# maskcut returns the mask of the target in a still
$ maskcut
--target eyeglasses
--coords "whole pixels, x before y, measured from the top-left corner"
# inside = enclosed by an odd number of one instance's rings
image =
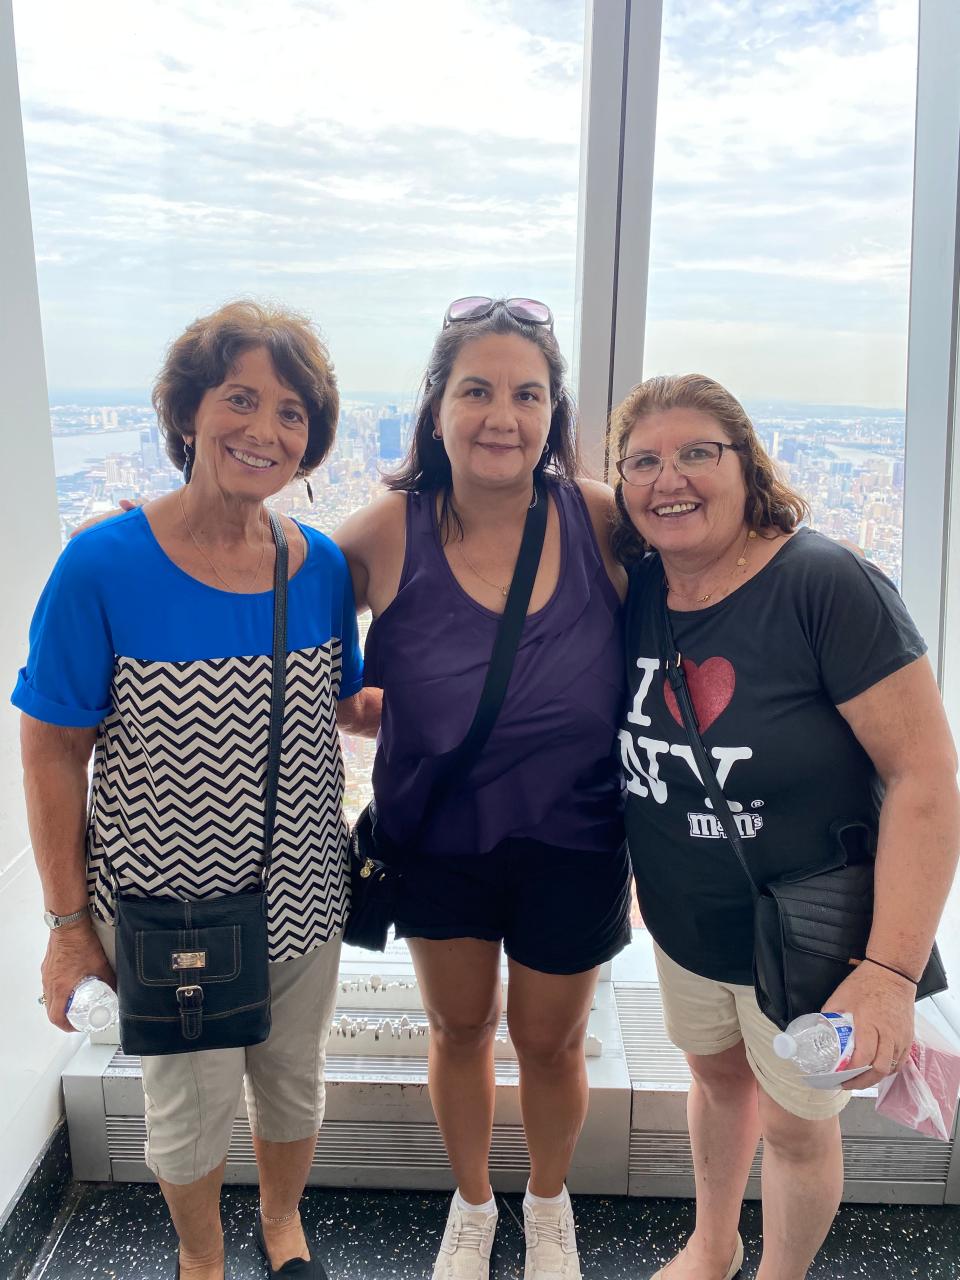
[[[718,466],[724,450],[735,452],[742,451],[740,446],[724,442],[708,441],[699,441],[686,444],[674,453],[673,462],[677,471],[684,476],[693,477],[710,472]],[[624,482],[637,486],[650,485],[658,479],[664,468],[664,459],[654,452],[642,451],[627,456],[616,463],[616,469]]]
[[[470,296],[457,299],[449,305],[444,316],[443,328],[455,322],[481,319],[492,313],[497,306],[502,306],[515,319],[524,323],[546,326],[553,332],[553,316],[549,306],[539,301],[528,298],[493,299],[488,297]]]

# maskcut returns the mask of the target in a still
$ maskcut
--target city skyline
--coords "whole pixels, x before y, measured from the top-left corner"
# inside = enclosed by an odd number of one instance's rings
[[[778,405],[779,412],[756,408],[753,419],[762,442],[790,482],[811,504],[813,526],[832,537],[858,544],[899,586],[901,553],[905,423],[901,412],[789,403]],[[120,498],[150,498],[172,489],[181,479],[165,456],[156,418],[148,404],[52,405],[51,412],[63,539],[86,517],[115,508]],[[329,457],[312,477],[314,501],[310,501],[302,483],[290,485],[271,503],[329,535],[349,513],[382,493],[381,467],[392,464],[409,435],[411,402],[365,403],[345,395],[337,439]],[[371,778],[376,742],[344,735],[342,741],[345,769],[345,812],[353,821],[372,796]],[[77,457],[63,470],[57,453],[76,445]],[[122,440],[136,446],[125,452],[111,452],[111,443]],[[81,456],[96,440],[101,456],[92,459]],[[368,612],[359,619],[362,640],[370,623]],[[634,927],[642,924],[634,903]],[[847,409],[849,416],[824,411]]]

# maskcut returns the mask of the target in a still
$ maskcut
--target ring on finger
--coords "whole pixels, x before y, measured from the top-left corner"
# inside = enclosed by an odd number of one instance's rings
[[[38,998],[38,1004],[43,1007],[46,1007],[47,1003],[47,999],[45,994],[41,994]]]

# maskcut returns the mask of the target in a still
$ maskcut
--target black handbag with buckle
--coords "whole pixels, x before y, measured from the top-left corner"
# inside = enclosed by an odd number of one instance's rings
[[[540,560],[545,535],[548,509],[547,493],[540,482],[536,483],[534,499],[526,516],[521,544],[504,611],[499,622],[488,670],[474,718],[461,744],[437,759],[437,770],[415,833],[409,838],[408,847],[413,847],[431,812],[456,782],[463,779],[479,757],[498,716],[508,686]],[[349,845],[351,908],[344,932],[344,942],[370,950],[384,951],[393,919],[397,891],[402,874],[406,847],[400,848],[378,831],[375,801],[370,803],[361,813],[351,833]]]
[[[116,973],[120,1012],[120,1041],[125,1054],[162,1055],[253,1045],[265,1041],[271,1030],[267,895],[272,856],[284,712],[286,656],[287,544],[279,519],[270,512],[271,530],[276,546],[270,723],[264,811],[263,866],[258,889],[209,899],[143,898],[119,892],[114,874],[116,905]]]
[[[806,869],[787,874],[760,886],[755,880],[745,854],[736,819],[722,791],[700,735],[696,714],[670,624],[665,590],[661,589],[660,619],[667,677],[673,689],[697,768],[725,836],[749,884],[754,904],[754,987],[761,1012],[783,1030],[796,1016],[817,1011],[864,958],[873,918],[875,868],[873,835],[863,822],[834,822],[829,830],[833,848]],[[916,989],[916,1000],[946,990],[947,978],[936,943]]]

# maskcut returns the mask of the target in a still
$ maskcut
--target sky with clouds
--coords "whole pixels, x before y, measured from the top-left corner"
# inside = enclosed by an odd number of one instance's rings
[[[348,392],[413,393],[444,306],[461,293],[529,294],[551,303],[568,354],[573,334],[584,21],[584,0],[278,0],[95,0],[15,0],[14,13],[49,380],[52,390],[148,386],[166,342],[195,316],[236,294],[281,298],[309,312],[323,327]],[[721,378],[743,397],[902,405],[905,373],[917,0],[664,0],[646,372],[697,368]]]

